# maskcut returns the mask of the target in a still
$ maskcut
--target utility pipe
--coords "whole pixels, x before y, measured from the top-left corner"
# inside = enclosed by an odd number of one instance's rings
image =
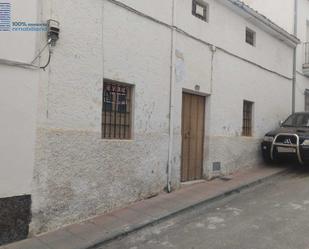
[[[295,113],[296,98],[295,93],[296,95],[296,80],[297,62],[297,44],[293,51],[293,71],[292,90],[292,113]],[[297,37],[298,29],[297,31],[298,21],[298,0],[294,0],[294,36]]]
[[[172,192],[171,180],[171,176],[173,161],[173,152],[174,130],[174,102],[175,80],[175,56],[176,34],[176,29],[175,25],[176,15],[175,10],[176,6],[176,2],[177,1],[173,0],[172,5],[172,19],[171,40],[171,45],[170,64],[171,62],[170,69],[170,96],[169,117],[169,139],[168,154],[167,175],[167,189],[168,193]]]

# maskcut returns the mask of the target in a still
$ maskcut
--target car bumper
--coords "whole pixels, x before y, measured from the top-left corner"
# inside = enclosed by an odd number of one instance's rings
[[[261,148],[264,158],[267,158],[275,160],[278,159],[296,159],[299,163],[303,164],[304,163],[309,163],[309,146],[305,146],[299,145],[291,146],[283,145],[285,146],[273,144],[274,143],[270,142],[263,141],[261,144]],[[286,148],[283,151],[282,148]]]

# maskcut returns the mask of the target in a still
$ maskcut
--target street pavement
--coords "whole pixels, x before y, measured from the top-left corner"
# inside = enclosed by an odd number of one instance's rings
[[[14,243],[0,247],[2,249],[94,249],[98,244],[102,246],[121,237],[152,226],[166,220],[171,220],[171,217],[176,217],[179,213],[189,215],[188,210],[197,210],[197,207],[202,207],[215,201],[241,192],[259,184],[270,181],[286,173],[287,169],[279,165],[272,167],[260,165],[259,166],[242,170],[234,173],[227,178],[219,178],[192,184],[186,184],[180,189],[169,194],[163,192],[152,198],[139,201],[128,206],[114,211],[107,214],[100,214],[87,220],[66,226],[57,230]],[[121,249],[126,249],[128,245],[121,245]]]
[[[309,249],[309,167],[308,170],[301,169],[293,170],[281,176],[250,189],[224,199],[177,216],[164,222],[132,234],[123,238],[97,248],[98,249],[169,249],[173,248],[180,249]]]

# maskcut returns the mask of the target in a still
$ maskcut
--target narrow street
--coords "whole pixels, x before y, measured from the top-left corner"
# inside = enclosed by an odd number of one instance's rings
[[[216,202],[209,206],[202,207],[197,210],[181,215],[157,225],[143,230],[98,248],[99,249],[167,249],[171,248],[184,249],[309,249],[309,238],[308,234],[309,228],[309,170],[291,170],[291,172],[244,192]]]

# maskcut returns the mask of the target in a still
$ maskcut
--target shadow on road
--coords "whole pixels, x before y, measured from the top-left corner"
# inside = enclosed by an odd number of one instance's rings
[[[277,168],[285,169],[288,171],[285,173],[290,174],[292,174],[294,178],[295,177],[309,177],[309,163],[303,164],[303,165],[299,163],[295,160],[291,159],[286,159],[277,163],[271,164],[263,165],[260,167]]]
[[[276,165],[268,166],[271,167],[275,167],[286,168],[288,174],[292,174],[294,178],[295,177],[301,177],[306,178],[304,177],[309,177],[309,164],[303,164],[303,165],[299,163],[292,161],[284,161],[286,162],[282,162]]]

